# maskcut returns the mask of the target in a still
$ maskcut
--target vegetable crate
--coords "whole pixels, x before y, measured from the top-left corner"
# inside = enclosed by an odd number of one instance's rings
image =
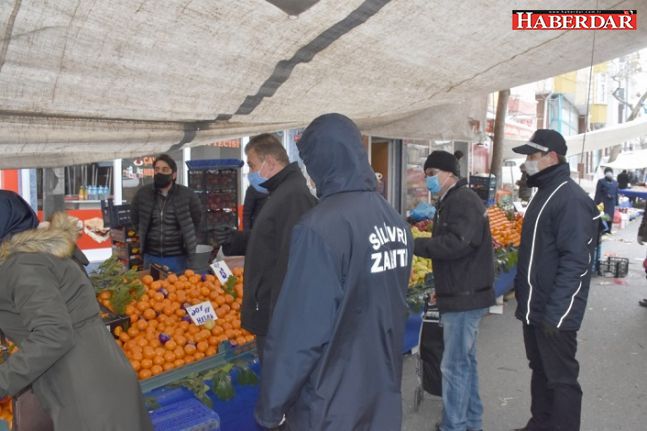
[[[627,258],[609,256],[606,261],[599,260],[598,265],[598,274],[605,277],[619,278],[623,278],[627,276],[628,272],[629,259]]]
[[[223,224],[238,228],[239,216],[238,212],[240,173],[240,169],[243,165],[243,161],[236,159],[215,159],[213,160],[201,160],[187,161],[189,181],[189,187],[197,193],[202,205],[202,225],[198,237],[199,243],[215,245],[214,231],[216,227]]]

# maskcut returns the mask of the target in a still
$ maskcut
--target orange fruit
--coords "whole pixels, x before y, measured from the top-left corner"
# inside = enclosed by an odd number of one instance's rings
[[[217,351],[217,346],[210,346],[207,350],[206,355],[208,356],[212,356],[216,354],[218,350]]]
[[[150,359],[146,358],[142,360],[141,361],[141,367],[144,369],[150,369],[153,365],[153,361]]]
[[[176,359],[180,359],[185,357],[185,352],[183,347],[179,347],[179,346],[174,350],[173,354],[174,353],[176,357]]]
[[[156,318],[157,314],[154,309],[148,308],[143,312],[143,317],[147,320],[152,320]]]
[[[121,332],[119,336],[119,340],[124,343],[130,340],[130,336],[126,333],[128,332]]]
[[[195,360],[198,361],[206,357],[205,353],[203,352],[197,351],[199,352],[196,352],[194,356],[195,356]]]
[[[197,350],[195,345],[193,344],[187,344],[184,346],[184,350],[187,355],[193,355],[196,351]]]
[[[141,369],[138,374],[138,377],[143,380],[144,379],[150,378],[152,375],[152,373],[150,369]]]
[[[152,375],[157,375],[162,373],[163,371],[163,369],[161,365],[154,365],[151,369]]]
[[[156,355],[152,360],[154,365],[160,365],[164,363],[165,361],[164,357]]]
[[[191,269],[186,269],[184,273],[184,276],[189,277],[193,276],[194,274],[195,276],[195,272]]]
[[[167,363],[174,363],[176,356],[174,352],[168,351],[164,353],[164,361]]]
[[[178,347],[177,343],[172,339],[170,339],[164,344],[164,348],[167,350],[172,351]]]
[[[147,286],[151,284],[154,280],[152,276],[148,274],[146,275],[144,275],[141,279],[142,283]]]
[[[166,363],[163,365],[163,369],[165,372],[168,371],[173,370],[171,369],[175,368],[175,363]]]
[[[133,369],[133,370],[137,372],[140,371],[141,367],[140,361],[136,360],[131,360],[130,362]]]
[[[175,361],[175,365],[176,367],[180,367],[184,365],[185,365],[185,361],[182,359],[176,359]]]
[[[209,343],[206,341],[200,341],[196,346],[197,351],[202,353],[206,352],[209,346]]]

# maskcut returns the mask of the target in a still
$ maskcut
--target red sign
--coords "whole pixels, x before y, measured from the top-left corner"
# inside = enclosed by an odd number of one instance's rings
[[[637,30],[637,10],[512,10],[512,30],[557,30],[561,31],[568,30]]]

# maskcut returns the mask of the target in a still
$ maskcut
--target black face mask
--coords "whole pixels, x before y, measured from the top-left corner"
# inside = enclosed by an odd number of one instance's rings
[[[163,188],[167,186],[171,183],[172,179],[172,174],[155,173],[154,176],[154,184],[156,188]]]

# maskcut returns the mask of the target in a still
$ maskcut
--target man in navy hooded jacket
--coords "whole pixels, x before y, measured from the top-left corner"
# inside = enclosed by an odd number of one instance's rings
[[[258,423],[268,428],[277,427],[285,417],[288,430],[331,431],[351,430],[392,431],[401,429],[401,396],[402,350],[407,310],[405,295],[411,266],[413,241],[408,228],[400,216],[376,190],[376,178],[363,147],[359,130],[351,120],[339,114],[327,114],[315,119],[305,131],[298,145],[300,155],[315,183],[320,200],[318,206],[306,213],[293,230],[288,269],[275,312],[281,319],[272,319],[267,337],[259,403],[255,412]]]
[[[599,214],[592,200],[570,177],[570,168],[565,158],[567,147],[562,135],[551,129],[538,129],[527,143],[512,150],[527,157],[525,164],[529,186],[538,188],[525,213],[515,284],[517,304],[516,317],[522,321],[525,348],[531,371],[531,418],[523,430],[536,431],[579,430],[582,394],[578,381],[579,365],[575,357],[577,348],[577,335],[586,307],[591,274],[591,261],[596,246]]]

